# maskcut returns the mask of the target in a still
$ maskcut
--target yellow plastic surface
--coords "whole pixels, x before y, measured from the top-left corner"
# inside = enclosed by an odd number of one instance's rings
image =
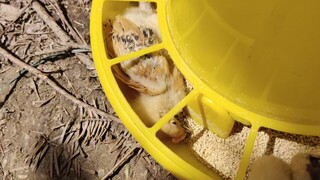
[[[265,127],[280,131],[299,134],[320,136],[320,59],[320,20],[320,1],[315,0],[303,1],[276,0],[262,1],[246,0],[221,1],[213,0],[156,0],[158,11],[159,24],[163,40],[160,44],[114,59],[108,59],[105,49],[103,29],[103,23],[108,19],[120,13],[129,5],[128,1],[120,0],[93,0],[91,14],[90,28],[92,49],[94,60],[100,81],[107,96],[123,123],[144,148],[163,166],[180,179],[220,179],[220,177],[198,162],[188,149],[185,144],[175,144],[160,141],[156,136],[156,132],[172,117],[185,106],[195,104],[194,100],[199,98],[201,103],[219,113],[217,117],[223,117],[226,112],[246,124],[252,124],[251,129],[237,175],[237,179],[243,179],[259,127]],[[183,75],[193,84],[194,90],[166,115],[151,128],[146,127],[132,109],[120,89],[111,71],[111,65],[161,49],[166,49]],[[199,97],[204,97],[204,102]]]
[[[226,110],[222,108],[211,100],[206,97],[202,95],[198,96],[194,100],[189,102],[187,107],[188,113],[192,119],[196,121],[199,124],[218,135],[219,137],[223,138],[227,138],[232,130],[235,121],[234,121]]]

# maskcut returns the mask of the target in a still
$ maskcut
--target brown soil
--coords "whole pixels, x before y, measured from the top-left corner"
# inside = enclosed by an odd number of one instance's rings
[[[29,72],[19,76],[23,67],[12,62],[0,53],[0,179],[102,179],[110,170],[115,169],[110,175],[110,179],[176,179],[155,162],[137,143],[131,136],[123,125],[113,121],[93,110],[89,110],[70,100],[56,90],[44,80]],[[29,64],[36,62],[40,59],[46,60],[36,67],[43,72],[61,88],[77,98],[112,115],[116,116],[103,92],[95,71],[92,67],[91,53],[87,51],[81,54],[77,54],[68,47],[77,45],[86,47],[86,43],[89,44],[89,17],[91,5],[91,0],[43,0],[40,4],[54,20],[76,43],[63,43],[56,30],[46,24],[39,13],[30,5],[28,0],[0,0],[0,47],[21,60]],[[75,34],[70,31],[64,18],[81,34],[77,38]],[[59,2],[58,6],[63,14],[59,14],[54,2]],[[52,53],[59,49],[68,50]],[[86,42],[81,42],[81,37]],[[17,81],[11,81],[18,77]],[[123,159],[123,163],[117,163]]]

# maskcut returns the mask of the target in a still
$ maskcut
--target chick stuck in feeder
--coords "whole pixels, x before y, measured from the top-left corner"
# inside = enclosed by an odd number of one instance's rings
[[[131,105],[134,110],[147,125],[152,126],[159,120],[179,102],[186,96],[186,89],[183,76],[174,65],[168,54],[164,51],[159,51],[121,62],[120,64],[113,66],[114,75],[131,88],[139,92],[139,96],[135,97]],[[149,47],[158,43],[161,41],[156,11],[152,8],[150,3],[145,2],[141,2],[138,7],[127,8],[124,14],[116,16],[111,26],[110,38],[107,46],[112,48],[109,52],[113,57],[117,57]],[[161,131],[172,138],[172,142],[177,143],[181,141],[186,137],[186,133],[180,122],[175,118],[173,118],[161,128]]]

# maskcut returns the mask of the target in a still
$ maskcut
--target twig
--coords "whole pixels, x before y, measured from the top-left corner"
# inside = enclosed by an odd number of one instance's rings
[[[65,169],[70,162],[81,153],[78,151],[76,152],[72,155],[65,161],[61,167],[62,172],[64,169],[65,171]]]
[[[6,27],[2,32],[1,34],[0,32],[0,38],[5,32],[6,34],[6,32],[11,25],[13,25],[13,23],[15,23],[27,9],[28,7],[29,9],[30,3],[33,1],[31,0],[30,0],[26,6],[21,9],[18,15],[15,19],[11,21],[9,25],[7,26]]]
[[[55,170],[56,168],[56,173],[58,176],[59,178],[60,174],[60,169],[58,159],[58,155],[57,150],[53,150],[53,154],[54,166]]]
[[[49,85],[55,90],[59,93],[64,96],[68,99],[74,103],[87,109],[90,111],[95,112],[100,115],[104,117],[106,117],[113,121],[117,123],[121,123],[121,122],[118,118],[99,109],[95,108],[95,107],[85,103],[82,101],[78,99],[59,86],[52,80],[46,75],[39,70],[27,64],[19,59],[15,57],[7,51],[1,47],[0,48],[0,52],[4,57],[8,59],[12,62],[23,68],[24,68],[44,81]]]
[[[32,7],[38,14],[42,19],[52,30],[56,35],[58,37],[59,37],[62,42],[62,43],[67,44],[74,47],[80,46],[61,28],[47,12],[45,8],[42,7],[40,3],[36,0],[33,1],[35,2],[32,2]],[[76,55],[81,62],[89,69],[94,69],[94,65],[93,62],[90,57],[86,54],[81,53],[77,53]],[[81,45],[88,47],[88,45],[84,44],[86,45]]]
[[[127,140],[125,139],[122,137],[121,136],[120,140],[117,141],[114,146],[110,149],[110,153],[114,152],[114,151],[120,147],[122,144],[123,146],[123,143]]]
[[[69,46],[63,49],[48,51],[47,53],[48,55],[44,57],[41,58],[35,62],[31,64],[32,67],[36,67],[48,61],[51,61],[55,59],[55,58],[59,58],[61,56],[65,56],[73,54],[88,52],[91,52],[91,50],[86,48],[85,46],[85,49],[79,48],[81,49],[71,49],[74,47],[69,47]],[[20,71],[19,70],[19,75],[15,78],[8,83],[10,84],[21,78],[23,76],[28,72],[28,71],[24,69]],[[39,54],[42,55],[44,54]],[[36,53],[35,55],[37,55]]]
[[[57,0],[53,0],[55,1],[53,3],[52,0],[49,0],[49,1],[53,6],[57,12],[57,13],[62,21],[63,21],[69,30],[71,34],[75,39],[77,43],[86,44],[86,45],[88,44],[84,41],[83,40],[80,36],[70,24],[68,20],[66,19],[62,10],[61,9],[59,2]]]
[[[42,7],[40,3],[36,0],[35,0],[32,2],[32,6],[33,8],[43,20],[52,30],[56,35],[62,42],[62,43],[67,44],[71,46],[75,47],[79,46],[55,21],[47,12],[45,8]],[[81,62],[89,69],[94,69],[94,65],[92,60],[91,59],[87,54],[80,53],[76,54],[76,55]],[[88,45],[83,45],[86,46]]]
[[[65,128],[64,128],[62,133],[61,134],[60,138],[58,142],[59,144],[63,144],[64,137],[68,128],[69,128],[69,125],[71,120],[70,118],[65,126]]]
[[[55,96],[55,91],[53,95],[50,96],[52,97],[47,98],[49,99],[43,100],[33,101],[32,103],[35,107],[39,107],[38,108],[43,106],[44,105],[45,105],[52,100]]]
[[[45,144],[45,146],[42,150],[37,156],[36,160],[35,161],[35,165],[34,170],[37,170],[39,168],[40,164],[44,157],[44,156],[47,152],[50,146],[47,144]]]
[[[72,138],[74,137],[75,131],[70,131],[72,132],[69,132],[67,137],[65,139],[64,143],[65,145],[69,143]]]
[[[4,68],[1,70],[0,69],[0,74],[4,73],[10,69],[12,68],[12,66],[8,66]]]
[[[77,177],[80,177],[81,173],[80,163],[78,158],[77,157],[74,161],[76,162],[74,162],[75,170]]]
[[[65,44],[66,44],[69,42],[73,42],[73,41],[69,35],[58,25],[55,21],[47,12],[41,5],[37,0],[34,0],[32,3],[32,7],[43,20],[53,31],[61,41]]]
[[[66,47],[51,50],[47,50],[40,52],[35,52],[34,54],[35,56],[48,55],[53,55],[55,56],[63,54],[73,54],[80,53],[91,52],[91,51],[90,47],[86,46],[82,46],[79,45],[75,46],[64,46]]]
[[[133,146],[131,150],[128,152],[127,153],[123,158],[118,161],[115,165],[102,179],[103,180],[107,179],[108,178],[114,174],[123,164],[124,163],[130,158],[135,149],[140,148],[140,145],[136,144],[138,145]]]
[[[34,90],[37,96],[39,101],[41,101],[41,97],[40,97],[38,89],[36,84],[34,80],[31,80],[32,89],[33,87],[34,89]]]
[[[103,129],[102,127],[105,127],[102,125],[105,125],[105,122],[103,121],[98,121],[98,126],[96,127],[96,131],[95,131],[93,139],[95,140],[99,140],[96,138],[99,137],[100,133]]]
[[[50,165],[49,170],[50,178],[53,178],[53,174],[54,164],[54,154],[53,156],[54,150],[51,150],[50,153]]]
[[[78,35],[82,41],[82,43],[83,41],[85,45],[88,45],[85,40],[81,34],[77,29],[76,26],[74,29],[75,31]]]
[[[31,63],[32,68],[33,67],[36,67],[48,61],[52,61],[53,59],[63,55],[67,55],[71,53],[68,52],[59,52],[61,53],[52,54],[45,57],[41,58],[35,62]],[[10,84],[21,78],[23,76],[28,72],[26,69],[22,69],[24,70],[19,71],[19,75],[15,78],[8,83]]]
[[[45,143],[47,143],[45,139],[42,136],[41,139],[36,143],[35,147],[29,155],[29,156],[26,160],[26,164],[27,162],[30,167],[32,163],[38,164],[37,163],[35,160],[37,158],[38,154],[42,153],[41,152],[47,144]]]
[[[68,77],[64,72],[63,75],[66,79],[67,80],[67,84],[70,86],[73,91],[73,92],[77,92],[76,91]]]
[[[86,132],[90,122],[88,121],[83,121],[85,122],[80,122],[81,127],[80,130],[81,133],[80,134],[76,140],[77,141],[84,136]]]

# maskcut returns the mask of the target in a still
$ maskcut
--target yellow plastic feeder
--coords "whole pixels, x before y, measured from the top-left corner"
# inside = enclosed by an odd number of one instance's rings
[[[238,170],[237,179],[244,179],[254,142],[259,128],[264,127],[284,132],[306,135],[320,136],[320,1],[315,0],[303,1],[275,0],[264,1],[246,0],[221,1],[213,0],[156,0],[158,17],[161,34],[163,39],[161,43],[151,47],[113,59],[108,58],[105,48],[105,35],[103,31],[103,24],[108,20],[123,12],[125,8],[129,6],[129,1],[121,0],[93,0],[91,14],[90,28],[92,49],[94,60],[100,81],[107,96],[123,123],[144,148],[148,152],[165,168],[179,178],[184,179],[220,179],[220,177],[198,161],[189,150],[186,144],[174,144],[157,139],[156,132],[183,107],[187,106],[192,118],[223,138],[228,136],[235,120],[247,125],[251,125],[251,129]],[[188,95],[152,127],[147,127],[134,112],[120,89],[111,70],[111,66],[123,61],[162,49],[166,49],[177,67],[194,88]]]

